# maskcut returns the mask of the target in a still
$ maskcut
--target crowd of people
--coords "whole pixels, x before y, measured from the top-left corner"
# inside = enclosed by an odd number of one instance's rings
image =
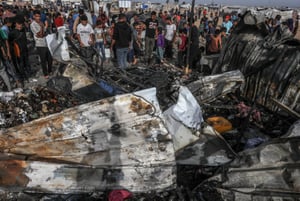
[[[151,65],[160,66],[167,62],[173,62],[180,68],[187,66],[195,69],[201,55],[219,54],[227,39],[237,25],[240,19],[238,15],[233,13],[223,13],[218,10],[209,11],[205,9],[195,13],[194,17],[190,19],[191,13],[186,11],[181,12],[177,10],[154,11],[147,13],[141,11],[130,15],[122,8],[118,15],[109,16],[102,8],[99,8],[99,13],[87,13],[82,9],[69,10],[63,9],[56,11],[53,9],[46,9],[40,6],[0,6],[0,26],[1,59],[0,72],[2,77],[9,91],[14,86],[20,87],[32,74],[31,64],[29,63],[28,36],[33,36],[35,48],[40,60],[42,75],[47,80],[52,73],[52,57],[48,48],[46,40],[47,34],[55,33],[62,26],[68,27],[72,39],[77,40],[80,46],[80,50],[83,56],[89,57],[95,49],[105,65],[109,61],[107,57],[111,54],[113,59],[117,62],[117,66],[122,69],[126,68],[130,65],[136,65],[138,62],[147,65]],[[274,32],[280,25],[280,15],[273,19],[266,19],[266,25],[270,33]],[[294,19],[288,25],[292,33],[295,30],[297,25]],[[190,48],[191,52],[187,55],[188,45]]]

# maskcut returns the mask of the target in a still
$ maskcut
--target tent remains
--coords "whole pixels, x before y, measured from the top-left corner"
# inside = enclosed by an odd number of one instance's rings
[[[265,106],[275,112],[282,111],[283,107],[289,108],[284,110],[289,112],[292,116],[300,113],[300,41],[294,39],[291,33],[285,25],[278,29],[272,34],[268,34],[266,27],[260,15],[254,15],[250,12],[246,12],[241,21],[236,29],[231,35],[222,51],[219,59],[213,70],[213,74],[239,69],[246,78],[243,94],[247,99]],[[288,111],[294,111],[294,114]]]
[[[156,90],[153,88],[131,94],[126,94],[85,104],[27,123],[1,131],[0,140],[1,164],[0,186],[8,189],[13,192],[23,191],[57,193],[83,193],[118,188],[125,188],[133,192],[145,192],[151,190],[159,191],[168,188],[175,188],[176,172],[173,144],[171,136],[163,123],[159,106],[156,97]]]

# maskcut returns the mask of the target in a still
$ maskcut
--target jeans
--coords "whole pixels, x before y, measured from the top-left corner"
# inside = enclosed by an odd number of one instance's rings
[[[127,56],[127,60],[130,64],[131,63],[134,61],[134,50],[132,49],[130,49]]]
[[[119,68],[124,69],[127,67],[127,56],[129,49],[130,48],[117,48],[116,50],[118,65]]]
[[[158,63],[161,63],[162,59],[163,59],[164,51],[163,47],[157,47],[157,53]]]
[[[100,52],[101,57],[103,60],[104,62],[106,59],[105,53],[104,42],[96,42],[95,47],[98,51],[99,54]]]

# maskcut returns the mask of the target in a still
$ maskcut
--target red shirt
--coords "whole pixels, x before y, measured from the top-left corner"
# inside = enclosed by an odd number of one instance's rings
[[[56,19],[55,17],[54,23],[56,27],[59,27],[64,25],[64,21],[62,17],[57,17]]]

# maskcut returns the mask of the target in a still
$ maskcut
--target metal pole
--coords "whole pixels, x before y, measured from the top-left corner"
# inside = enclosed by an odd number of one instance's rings
[[[187,65],[185,69],[185,74],[188,74],[189,72],[190,55],[191,37],[191,32],[193,21],[194,16],[194,12],[195,0],[192,0],[192,4],[191,11],[189,18],[189,28],[190,26],[189,31],[188,40],[187,55]]]

